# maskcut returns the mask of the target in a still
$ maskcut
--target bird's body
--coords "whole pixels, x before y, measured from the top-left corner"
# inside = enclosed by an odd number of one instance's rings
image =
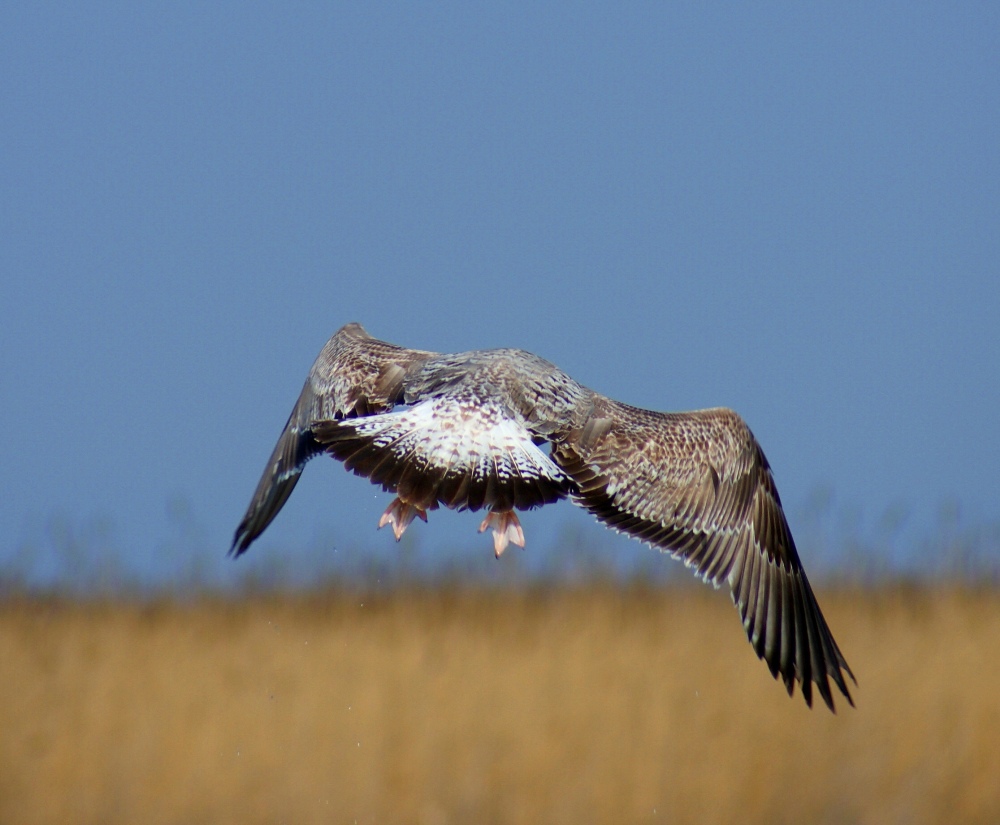
[[[373,339],[359,324],[348,324],[333,336],[318,356],[235,536],[232,550],[239,555],[260,535],[286,501],[307,460],[327,451],[352,471],[396,494],[378,526],[391,525],[398,540],[413,519],[441,506],[453,509],[488,510],[479,530],[492,529],[497,556],[511,541],[524,546],[523,532],[515,512],[569,498],[606,524],[680,558],[716,587],[727,582],[754,649],[791,693],[796,680],[809,704],[814,682],[827,705],[833,708],[830,680],[851,700],[844,676],[854,677],[832,637],[805,576],[765,456],[744,421],[733,411],[721,408],[682,413],[660,413],[628,406],[588,389],[542,358],[521,350],[507,349],[441,354],[407,349]]]

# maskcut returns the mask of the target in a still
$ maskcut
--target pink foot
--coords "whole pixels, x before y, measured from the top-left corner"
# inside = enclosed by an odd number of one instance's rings
[[[493,531],[495,554],[499,559],[510,541],[523,548],[525,544],[524,534],[517,515],[512,511],[491,511],[479,526],[479,532],[483,532],[491,526]]]
[[[389,505],[381,517],[378,526],[379,530],[387,524],[391,525],[396,541],[400,540],[406,529],[413,520],[415,516],[419,516],[423,521],[427,523],[427,515],[425,509],[403,502],[397,497]]]

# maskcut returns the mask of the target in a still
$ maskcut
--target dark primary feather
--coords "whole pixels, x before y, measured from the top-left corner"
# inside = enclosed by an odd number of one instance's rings
[[[845,676],[855,679],[832,635],[806,578],[765,456],[746,424],[730,409],[714,409],[683,413],[659,413],[627,406],[587,389],[545,360],[521,350],[507,349],[441,355],[403,348],[373,339],[356,323],[337,332],[319,354],[234,538],[232,552],[243,553],[275,517],[294,487],[306,461],[325,450],[355,472],[393,492],[405,504],[428,510],[441,505],[454,509],[522,510],[569,497],[607,525],[677,556],[715,586],[727,584],[753,649],[792,694],[796,681],[811,707],[813,684],[832,711],[834,707],[832,684],[853,704]],[[543,441],[551,445],[551,457],[536,449]]]

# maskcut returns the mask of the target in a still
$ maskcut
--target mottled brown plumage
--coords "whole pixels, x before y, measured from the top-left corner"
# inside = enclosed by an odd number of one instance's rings
[[[317,422],[345,419],[389,410],[402,399],[402,379],[410,365],[434,354],[407,349],[373,339],[360,324],[352,323],[341,328],[325,345],[311,368],[299,397],[273,451],[247,511],[236,532],[231,552],[241,555],[276,516],[293,490],[306,463],[323,450],[312,434]]]
[[[480,530],[492,528],[498,556],[510,541],[524,545],[523,531],[514,512],[569,498],[609,526],[678,557],[714,586],[728,585],[753,648],[791,693],[797,681],[810,706],[814,683],[825,703],[834,709],[830,681],[852,702],[844,675],[854,678],[824,619],[803,570],[765,456],[746,424],[735,412],[721,408],[682,413],[658,413],[622,404],[584,387],[545,360],[521,350],[503,349],[443,355],[398,347],[372,338],[356,323],[336,332],[318,356],[234,538],[232,551],[239,555],[259,536],[281,508],[309,458],[326,450],[347,468],[396,494],[378,526],[390,524],[398,540],[412,520],[438,507],[488,511]],[[538,448],[548,442],[550,454]]]

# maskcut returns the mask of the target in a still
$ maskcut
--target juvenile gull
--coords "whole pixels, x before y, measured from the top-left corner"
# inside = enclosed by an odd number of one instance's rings
[[[327,451],[350,470],[395,494],[378,525],[391,527],[397,541],[413,521],[442,505],[452,510],[487,510],[479,531],[491,530],[497,557],[512,542],[524,547],[524,531],[515,513],[567,498],[609,526],[679,558],[715,587],[727,584],[752,646],[791,695],[797,681],[807,704],[811,706],[813,683],[829,709],[834,710],[831,680],[853,706],[845,675],[855,680],[825,621],[799,559],[766,458],[745,422],[734,411],[722,408],[663,414],[629,406],[587,389],[541,357],[513,348],[442,354],[404,348],[372,338],[358,323],[345,325],[324,346],[312,368],[235,535],[231,552],[238,556],[266,529],[292,492],[306,462]]]

